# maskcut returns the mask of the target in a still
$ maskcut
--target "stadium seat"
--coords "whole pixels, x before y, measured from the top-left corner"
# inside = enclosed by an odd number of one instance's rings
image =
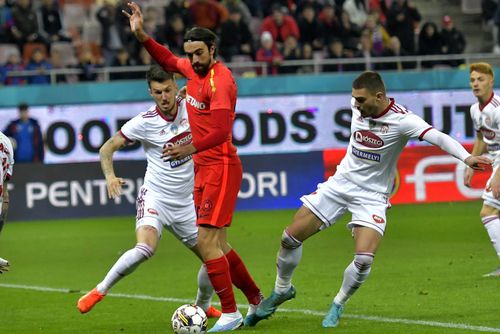
[[[25,43],[23,47],[23,51],[22,55],[23,63],[26,64],[28,63],[34,50],[37,49],[41,49],[46,58],[48,56],[47,49],[45,45],[41,43]]]
[[[8,57],[12,54],[16,54],[20,56],[20,53],[18,48],[16,44],[0,44],[0,65],[3,65],[6,61]]]
[[[75,51],[72,44],[67,42],[55,42],[53,43],[52,44],[51,51],[53,52],[57,52],[60,54],[61,60],[62,65],[67,67],[68,66],[74,65],[78,62],[75,56]]]

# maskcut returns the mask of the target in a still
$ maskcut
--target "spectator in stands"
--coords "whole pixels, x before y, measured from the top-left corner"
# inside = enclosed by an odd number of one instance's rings
[[[329,42],[327,50],[327,54],[326,59],[342,59],[347,58],[342,42],[339,38],[334,38]],[[352,65],[344,64],[330,64],[326,65],[323,65],[323,72],[342,72],[352,70]]]
[[[401,44],[399,40],[396,36],[390,37],[390,43],[388,48],[385,48],[382,54],[383,57],[403,57],[409,55],[405,50],[401,48]],[[379,64],[375,67],[380,70],[395,70],[402,71],[403,69],[407,69],[414,68],[415,66],[414,62],[394,61],[396,62],[384,63]]]
[[[55,69],[62,69],[66,66],[64,66],[62,58],[60,52],[56,51],[57,50],[52,49],[50,56],[50,63],[52,64],[52,68]],[[77,80],[74,75],[70,74],[71,75],[61,74],[56,74],[56,83],[75,82]]]
[[[78,81],[83,82],[95,82],[98,78],[98,74],[95,70],[101,67],[89,49],[85,49],[81,51],[78,57],[78,63],[75,67],[83,71],[82,73],[78,75]]]
[[[29,84],[50,84],[50,76],[47,72],[53,68],[52,65],[46,58],[45,52],[39,48],[35,48],[32,53],[29,61],[26,67],[26,70],[35,71],[37,72],[37,75],[29,76],[27,78]]]
[[[221,0],[222,4],[228,9],[229,13],[231,12],[231,8],[237,8],[241,15],[241,21],[247,25],[250,25],[252,18],[251,12],[250,11],[247,5],[244,1],[240,0]]]
[[[311,45],[306,43],[302,47],[302,56],[303,60],[307,60],[312,61],[314,57],[314,53],[313,48]],[[310,64],[306,64],[308,65],[303,65],[298,68],[297,73],[303,73],[301,74],[308,73],[314,73],[314,65]]]
[[[117,52],[125,46],[120,36],[119,28],[121,28],[117,22],[117,9],[111,0],[105,0],[102,7],[96,12],[96,17],[101,26],[101,47],[105,61],[106,66],[110,65]]]
[[[385,48],[389,47],[390,43],[390,36],[386,29],[378,22],[378,18],[377,13],[370,13],[367,18],[365,25],[365,29],[366,29],[371,33],[371,37],[372,41],[374,54],[380,56],[383,52]]]
[[[15,53],[11,53],[8,57],[6,62],[2,68],[3,76],[4,80],[4,84],[9,86],[20,85],[24,85],[26,82],[25,78],[21,76],[8,76],[9,73],[15,71],[22,71],[25,69],[21,61],[19,54]]]
[[[362,33],[360,40],[359,47],[358,51],[354,53],[354,58],[362,58],[363,63],[357,64],[356,68],[360,71],[367,71],[375,69],[375,65],[371,59],[376,56],[373,50],[373,45],[370,31],[365,29]]]
[[[328,3],[323,6],[321,11],[318,16],[319,22],[320,20],[323,39],[323,43],[326,45],[329,45],[330,41],[334,39],[338,39],[340,35],[340,29],[341,29],[339,20],[335,14],[335,9],[333,5]]]
[[[455,28],[451,17],[447,15],[442,18],[442,27],[441,34],[443,42],[442,51],[443,54],[449,54],[451,55],[456,54],[460,54],[464,53],[466,45],[465,37],[461,31]],[[455,67],[463,63],[463,60],[450,60],[445,63],[454,67]]]
[[[283,43],[289,34],[294,36],[298,39],[300,39],[300,32],[297,24],[295,20],[292,16],[285,14],[284,9],[278,5],[274,5],[272,9],[272,14],[264,19],[261,26],[261,35],[266,31],[270,33],[273,39],[274,43],[277,48],[281,49]]]
[[[361,36],[361,28],[351,22],[348,13],[342,10],[340,18],[340,32],[339,36],[343,44],[345,49],[356,50],[358,45],[360,34]]]
[[[284,44],[283,49],[282,55],[284,60],[298,60],[303,59],[302,50],[300,46],[296,37],[290,34],[286,39]],[[280,74],[289,74],[298,72],[299,66],[282,66],[278,69]]]
[[[391,36],[396,35],[400,41],[403,48],[410,54],[415,54],[415,27],[421,20],[421,16],[417,8],[413,4],[406,0],[397,0],[393,1],[388,13],[387,20],[387,25]]]
[[[206,28],[218,33],[220,27],[222,23],[228,19],[229,14],[227,10],[223,5],[218,2],[214,0],[191,0],[189,6],[192,21],[194,25],[201,27]]]
[[[267,74],[274,75],[278,74],[278,68],[282,61],[283,61],[283,57],[275,45],[273,38],[270,32],[264,31],[262,34],[260,39],[261,43],[261,47],[257,50],[256,57],[256,61],[261,62],[265,62],[268,64],[267,69]],[[256,70],[258,75],[264,74],[260,66]]]
[[[368,14],[365,2],[365,0],[346,0],[343,5],[343,10],[347,12],[349,16],[351,22],[355,24],[360,27],[364,27]]]
[[[237,54],[244,54],[252,57],[254,52],[253,43],[253,36],[249,29],[247,24],[243,22],[241,13],[239,7],[229,7],[229,19],[222,24],[220,36],[220,54],[226,62],[230,62],[233,56]]]
[[[443,42],[442,38],[435,23],[431,22],[427,22],[423,24],[419,37],[419,44],[418,42],[419,52],[417,52],[421,55],[437,55],[441,54],[442,50]],[[439,64],[439,61],[422,61],[422,67],[427,68],[432,68],[434,65]]]
[[[315,10],[313,6],[308,4],[309,5],[304,6],[298,21],[298,25],[300,32],[300,42],[302,45],[306,44],[310,44],[314,50],[322,50],[324,47],[324,40],[323,40],[321,23],[319,21],[316,16]]]
[[[4,131],[4,134],[10,138],[13,144],[15,161],[17,163],[44,162],[44,144],[41,129],[37,120],[30,117],[28,104],[23,103],[18,106],[19,115],[19,119],[10,122]]]
[[[42,4],[40,8],[40,12],[41,16],[43,32],[47,35],[47,39],[51,42],[63,41],[64,42],[69,42],[72,40],[68,37],[67,37],[63,31],[61,16],[58,4],[58,2],[51,0],[42,0]]]
[[[188,28],[192,26],[192,22],[191,15],[189,9],[189,0],[172,0],[165,8],[164,12],[165,18],[165,22],[168,24],[176,15],[182,19],[184,27]]]
[[[141,47],[137,61],[137,65],[141,65],[143,66],[145,65],[150,66],[154,64],[154,62],[151,56],[144,47]]]
[[[49,43],[40,33],[38,23],[37,16],[31,5],[30,0],[18,0],[12,11],[14,22],[14,26],[12,26],[11,31],[15,41],[22,53],[24,44],[32,42],[44,44],[49,50]]]
[[[165,24],[163,41],[167,44],[169,49],[175,54],[183,54],[183,50],[185,27],[183,19],[180,15],[173,15]]]
[[[121,48],[116,55],[111,64],[112,67],[119,67],[134,66],[135,62],[132,60],[128,51],[126,48]],[[110,73],[110,80],[117,80],[136,79],[143,76],[142,74],[138,76],[138,72],[132,72],[126,71],[128,72],[116,72]]]
[[[14,21],[11,8],[5,4],[5,0],[0,0],[0,43],[11,43],[13,39],[12,32],[11,30],[14,24]]]

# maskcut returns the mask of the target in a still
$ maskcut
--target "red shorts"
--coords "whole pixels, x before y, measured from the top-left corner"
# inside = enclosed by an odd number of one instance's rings
[[[194,199],[197,216],[197,225],[208,225],[218,227],[227,227],[231,225],[232,217],[235,207],[242,179],[242,168],[241,164],[227,165],[218,165],[195,165],[195,174]]]

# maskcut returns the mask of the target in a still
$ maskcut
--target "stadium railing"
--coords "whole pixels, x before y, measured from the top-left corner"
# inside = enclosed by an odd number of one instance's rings
[[[408,64],[412,70],[429,70],[441,68],[452,68],[445,63],[453,60],[466,65],[474,62],[483,61],[489,62],[492,66],[500,66],[500,57],[494,53],[479,53],[475,54],[433,55],[420,56],[388,57],[368,57],[354,58],[332,59],[324,58],[297,60],[287,60],[282,62],[279,67],[300,66],[309,66],[313,68],[312,73],[318,74],[323,73],[322,67],[326,65],[358,65],[362,70],[375,69],[376,65],[397,63]],[[63,75],[74,75],[82,74],[83,70],[75,68],[62,68],[62,69],[19,71],[12,71],[7,73],[7,77],[24,77],[44,75],[49,75],[51,84],[57,84],[57,77]],[[92,71],[99,75],[98,81],[110,81],[111,74],[116,73],[144,73],[150,66],[124,66],[122,67],[97,67]],[[239,70],[240,74],[242,69],[249,69],[253,76],[258,69],[261,73],[260,76],[269,76],[268,69],[269,64],[265,62],[251,62],[231,62],[225,63],[230,69]],[[433,68],[424,68],[423,64],[427,62],[436,62]]]

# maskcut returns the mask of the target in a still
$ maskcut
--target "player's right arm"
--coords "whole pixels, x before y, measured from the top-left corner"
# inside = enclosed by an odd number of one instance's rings
[[[158,43],[146,33],[143,27],[144,22],[140,7],[135,2],[131,2],[127,4],[131,11],[131,13],[124,11],[121,12],[129,18],[130,28],[140,43],[142,43],[148,52],[159,65],[167,71],[181,73],[176,63],[180,58],[176,57],[169,49]]]
[[[116,177],[113,166],[113,154],[121,148],[125,147],[127,143],[125,138],[119,133],[117,133],[107,140],[99,150],[101,168],[106,180],[107,184],[108,198],[114,198],[121,195],[122,191],[122,187],[125,183],[122,178]]]
[[[1,232],[6,221],[9,207],[9,199],[8,186],[8,182],[9,181],[5,180],[2,186],[2,206],[0,216],[0,232]]]
[[[487,146],[483,139],[483,135],[480,131],[476,131],[476,139],[471,154],[474,156],[479,156],[487,152]],[[467,168],[464,174],[464,185],[470,188],[471,184],[471,180],[474,173],[474,169],[470,168]]]

